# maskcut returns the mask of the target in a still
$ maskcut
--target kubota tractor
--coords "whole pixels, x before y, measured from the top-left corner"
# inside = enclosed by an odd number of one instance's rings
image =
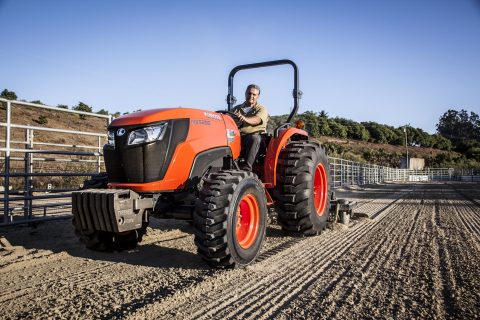
[[[192,221],[198,253],[209,264],[218,267],[243,267],[253,262],[260,252],[266,233],[268,208],[278,214],[277,221],[284,230],[303,235],[319,235],[325,227],[329,214],[331,190],[328,159],[323,147],[317,142],[309,141],[308,134],[300,128],[289,126],[297,111],[300,95],[297,65],[289,60],[276,61],[237,66],[230,73],[228,81],[227,110],[215,112],[185,108],[155,109],[132,113],[113,120],[108,127],[108,142],[104,147],[104,158],[108,179],[108,188],[80,190],[72,194],[73,223],[76,233],[89,249],[100,251],[110,251],[134,248],[145,233],[150,216],[158,218],[172,218]],[[236,100],[233,96],[233,77],[240,70],[278,65],[289,64],[294,68],[294,107],[286,123],[275,129],[273,135],[267,137],[252,172],[239,170],[239,164],[243,161],[240,144],[241,137],[237,125],[243,125],[230,110]]]

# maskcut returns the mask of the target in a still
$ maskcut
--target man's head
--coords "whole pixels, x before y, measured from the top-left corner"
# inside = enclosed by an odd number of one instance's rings
[[[260,93],[260,87],[256,85],[252,84],[248,86],[245,93],[245,98],[247,106],[251,106],[251,107],[255,106],[259,97]]]

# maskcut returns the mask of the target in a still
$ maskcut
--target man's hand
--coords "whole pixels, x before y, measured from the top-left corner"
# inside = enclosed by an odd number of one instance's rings
[[[262,121],[260,117],[256,116],[250,117],[246,117],[242,115],[238,115],[240,121],[247,123],[253,126],[260,124]]]

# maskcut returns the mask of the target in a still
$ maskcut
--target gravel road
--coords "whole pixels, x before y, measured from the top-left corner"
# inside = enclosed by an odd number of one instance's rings
[[[205,265],[197,255],[190,225],[181,221],[152,219],[145,240],[133,251],[109,254],[91,252],[78,243],[69,221],[57,221],[40,224],[36,227],[18,226],[0,229],[0,319],[318,319],[322,318],[343,319],[470,319],[480,317],[480,183],[446,183],[386,184],[337,190],[337,197],[359,201],[361,212],[368,212],[372,218],[352,218],[349,228],[332,223],[322,235],[308,238],[287,236],[272,220],[260,258],[255,264],[241,270],[215,270]]]

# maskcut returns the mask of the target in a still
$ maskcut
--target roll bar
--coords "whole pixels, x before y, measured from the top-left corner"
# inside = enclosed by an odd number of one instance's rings
[[[251,64],[241,65],[236,67],[232,69],[229,75],[228,82],[228,92],[227,97],[228,111],[231,111],[232,106],[236,103],[236,99],[233,95],[233,80],[234,76],[237,72],[241,70],[257,68],[288,64],[292,66],[294,70],[294,90],[293,88],[294,107],[291,113],[286,122],[289,123],[291,122],[298,110],[299,106],[298,101],[303,93],[299,89],[299,73],[297,65],[293,61],[286,59],[281,60],[271,61]]]

